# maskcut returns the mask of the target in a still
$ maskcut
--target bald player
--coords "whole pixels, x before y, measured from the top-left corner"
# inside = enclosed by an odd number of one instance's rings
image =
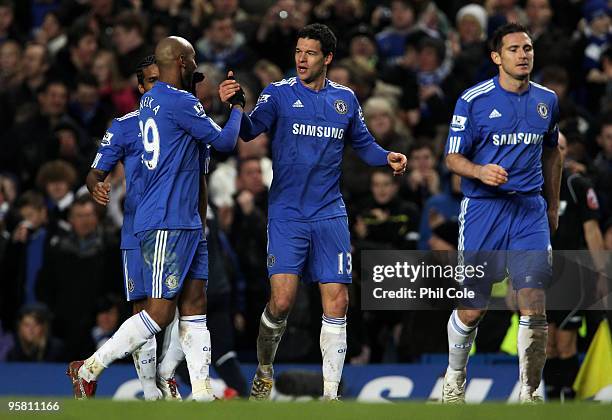
[[[223,130],[207,116],[198,100],[186,90],[191,87],[196,66],[194,49],[188,41],[179,37],[168,37],[159,42],[155,53],[159,71],[159,80],[140,100],[139,121],[144,150],[142,160],[143,193],[134,218],[134,231],[140,242],[147,299],[146,309],[128,319],[111,338],[86,361],[72,362],[70,368],[75,398],[89,398],[95,394],[97,378],[110,363],[131,353],[172,322],[178,306],[181,346],[186,358],[192,386],[192,398],[199,401],[210,401],[214,399],[209,381],[210,337],[206,324],[206,304],[205,285],[208,275],[206,243],[198,210],[200,164],[198,146],[208,144],[220,151],[231,151],[236,145],[243,106],[234,105],[226,126]]]

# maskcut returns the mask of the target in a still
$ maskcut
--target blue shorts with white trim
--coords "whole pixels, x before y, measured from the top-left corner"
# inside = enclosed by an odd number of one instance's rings
[[[140,240],[144,265],[143,273],[146,295],[154,298],[173,299],[180,291],[187,276],[192,279],[206,280],[208,276],[208,261],[207,244],[201,229],[194,230],[154,230],[142,232],[138,234]]]
[[[124,286],[126,298],[127,301],[134,301],[144,299],[147,297],[143,273],[142,255],[139,248],[133,249],[122,249],[122,261],[124,280]]]
[[[549,283],[552,273],[549,256],[551,248],[546,203],[543,197],[538,193],[531,194],[513,194],[492,198],[463,198],[461,205],[461,212],[459,218],[459,239],[458,246],[460,260],[465,264],[477,264],[487,261],[489,265],[486,271],[488,278],[480,280],[465,279],[464,285],[472,284],[483,294],[489,289],[493,282],[509,277],[515,290],[523,288],[544,288]]]

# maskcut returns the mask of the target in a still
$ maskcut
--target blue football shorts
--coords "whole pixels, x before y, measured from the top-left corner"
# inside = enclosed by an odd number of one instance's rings
[[[139,233],[143,262],[144,285],[147,296],[154,298],[172,299],[181,291],[185,278],[207,280],[208,276],[208,258],[207,243],[201,229],[193,230],[152,230]]]
[[[349,230],[347,217],[343,216],[328,219],[312,221],[297,221],[270,219],[268,225],[268,254],[267,261],[269,277],[275,274],[295,274],[301,277],[302,282],[335,283],[351,283],[352,279],[351,247]]]
[[[481,298],[488,299],[493,283],[509,277],[515,290],[526,288],[546,288],[552,276],[550,234],[547,216],[547,206],[543,197],[538,193],[531,194],[515,194],[494,198],[464,198],[461,203],[458,250],[460,264],[471,265],[484,264],[486,277],[481,279],[467,278],[463,281],[463,285],[473,287]]]

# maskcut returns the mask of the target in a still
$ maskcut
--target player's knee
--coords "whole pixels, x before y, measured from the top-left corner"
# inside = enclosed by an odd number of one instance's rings
[[[171,311],[166,308],[152,306],[150,305],[147,309],[148,314],[157,324],[162,330],[169,325],[173,321],[175,314],[175,310],[173,309]]]
[[[291,309],[293,302],[293,297],[286,294],[278,294],[271,297],[269,308],[271,313],[276,317],[287,317]]]
[[[458,316],[462,323],[466,325],[471,327],[476,326],[485,315],[486,311],[482,310],[458,310]]]

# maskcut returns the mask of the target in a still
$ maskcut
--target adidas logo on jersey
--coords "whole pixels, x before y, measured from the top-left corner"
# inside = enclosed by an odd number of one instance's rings
[[[492,109],[494,110],[489,114],[489,119],[498,118],[502,116],[502,114],[498,111],[496,109]]]
[[[300,100],[299,99],[295,101],[292,106],[294,108],[303,108],[304,106]]]

